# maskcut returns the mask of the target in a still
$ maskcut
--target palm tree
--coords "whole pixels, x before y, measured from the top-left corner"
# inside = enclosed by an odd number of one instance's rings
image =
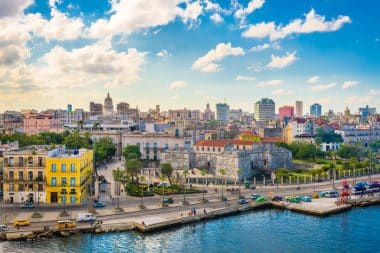
[[[163,188],[162,197],[162,204],[164,204],[165,191],[165,187],[161,187]],[[162,183],[165,179],[165,175],[161,173],[160,175],[160,179]]]
[[[120,194],[120,183],[122,179],[123,174],[119,167],[117,169],[112,171],[113,177],[116,184],[117,182],[117,208],[115,209],[120,210],[119,200]]]
[[[140,176],[139,180],[140,178],[141,192],[141,197],[140,208],[142,209],[144,208],[143,201],[144,194],[143,189],[144,191],[143,186],[143,181],[145,181],[145,177],[144,176]]]
[[[187,180],[187,176],[189,175],[189,171],[190,170],[186,169],[182,171],[184,172],[183,173],[185,178],[185,184]],[[187,183],[188,183],[188,182],[187,181]]]
[[[224,188],[223,190],[223,180],[225,173],[226,175],[226,171],[223,167],[221,170],[220,168],[220,173],[222,176],[222,186],[221,197],[222,201],[224,199],[223,192]]]
[[[203,181],[202,199],[202,202],[205,202],[204,193],[205,195],[205,185]],[[204,177],[207,173],[207,170],[206,169],[202,169],[201,171],[201,175]]]
[[[172,186],[171,176],[173,172],[173,166],[172,168],[171,164],[167,163],[162,163],[161,166],[161,174],[162,174],[168,178],[170,186],[171,184]]]
[[[186,201],[185,194],[186,196],[186,180],[189,173],[189,170],[187,169],[186,168],[183,172],[183,173],[185,177],[185,183],[183,187],[183,204],[184,204],[188,203]]]
[[[94,200],[92,194],[92,187],[93,173],[92,169],[90,169],[85,172],[86,179],[87,177],[89,180],[89,188],[88,186],[89,191],[88,198],[90,199],[89,204],[89,212],[94,212],[94,202],[93,204]]]

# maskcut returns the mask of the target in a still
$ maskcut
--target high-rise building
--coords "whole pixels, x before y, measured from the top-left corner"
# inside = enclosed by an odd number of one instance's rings
[[[360,108],[359,109],[359,115],[360,115],[364,117],[371,116],[371,115],[375,115],[376,113],[376,108],[372,107],[374,108],[371,108],[367,105],[366,107]]]
[[[122,115],[126,115],[128,111],[129,107],[129,104],[125,102],[121,102],[117,104],[117,114]]]
[[[72,112],[72,104],[68,104],[67,106],[67,110],[68,112]]]
[[[262,98],[261,100],[256,102],[254,106],[254,109],[255,119],[262,122],[271,120],[275,119],[275,104],[273,100],[268,98]]]
[[[296,117],[303,117],[303,101],[296,101]]]
[[[216,120],[221,123],[225,123],[228,122],[229,116],[230,107],[229,106],[227,103],[220,103],[216,104]]]
[[[109,94],[108,92],[107,95],[107,96],[104,101],[104,115],[107,116],[111,116],[113,113],[113,103],[112,99]]]
[[[214,119],[214,115],[211,109],[210,108],[209,102],[206,106],[206,108],[203,115],[203,119],[204,121],[208,121]]]
[[[321,116],[322,112],[322,106],[320,104],[316,103],[315,103],[311,105],[310,108],[310,114],[311,116],[315,116],[316,117]]]
[[[90,114],[93,116],[98,115],[102,115],[103,113],[103,105],[100,103],[98,103],[90,102]]]
[[[350,110],[347,106],[344,112],[344,116],[346,117],[350,116]]]
[[[284,120],[284,118],[293,118],[294,116],[294,106],[281,106],[279,109],[279,118],[280,120]]]

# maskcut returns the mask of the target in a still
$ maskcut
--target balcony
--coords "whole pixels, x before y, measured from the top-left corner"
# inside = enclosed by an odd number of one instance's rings
[[[39,183],[44,184],[46,181],[46,177],[42,177],[28,178],[27,177],[21,178],[14,178],[16,177],[10,178],[4,175],[3,182],[15,182],[32,183]]]

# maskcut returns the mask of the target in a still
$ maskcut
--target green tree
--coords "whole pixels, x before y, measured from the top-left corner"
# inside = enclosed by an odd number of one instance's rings
[[[173,166],[172,168],[171,164],[167,163],[162,163],[160,167],[161,167],[161,173],[168,178],[170,186],[171,184],[172,186],[172,182],[171,179],[173,171]]]
[[[71,149],[75,149],[86,148],[90,149],[92,144],[92,142],[89,133],[85,133],[82,137],[78,131],[75,131],[66,137],[63,143],[66,145],[66,148]]]
[[[145,177],[142,175],[141,174],[140,179],[141,193],[141,197],[140,208],[143,209],[144,207],[143,203],[144,191],[143,182],[145,181]]]
[[[185,178],[185,183],[189,183],[187,181],[187,176],[189,175],[189,171],[190,170],[186,169],[184,171],[183,169],[183,174]]]
[[[134,158],[132,159],[127,160],[125,164],[126,168],[126,172],[132,179],[133,182],[136,177],[136,181],[138,181],[138,177],[137,176],[140,171],[141,171],[142,165],[139,159]]]
[[[123,182],[123,181],[125,182],[129,181],[124,179],[126,179],[124,175],[123,171],[121,171],[119,167],[117,169],[112,171],[113,177],[115,182],[118,184],[117,189],[117,210],[120,210],[119,200],[120,196],[120,184],[124,183]],[[125,186],[124,189],[127,189]]]
[[[341,135],[337,134],[333,131],[326,131],[322,128],[318,128],[317,131],[315,139],[316,143],[320,144],[321,143],[339,143],[343,142],[343,139]]]
[[[136,159],[140,159],[141,157],[141,153],[139,147],[136,145],[127,145],[124,149],[122,154],[126,160],[136,158]]]
[[[205,196],[204,198],[205,194],[205,185],[203,181],[202,199],[202,202],[205,202]],[[202,175],[204,181],[204,177],[207,175],[207,171],[206,169],[202,169],[201,171],[201,175]]]
[[[116,146],[112,143],[112,139],[109,137],[105,137],[103,138],[99,138],[99,139],[95,144],[94,149],[95,147],[95,157],[97,162],[100,162],[113,157],[111,156],[114,156],[116,152]]]
[[[223,185],[223,180],[225,177],[226,171],[223,167],[221,170],[220,168],[220,173],[222,176],[222,186],[221,197],[222,201],[224,199],[224,195],[222,194],[224,193],[223,190],[224,192]]]

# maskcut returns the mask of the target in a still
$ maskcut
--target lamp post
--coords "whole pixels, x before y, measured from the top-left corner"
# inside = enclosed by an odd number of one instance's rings
[[[333,162],[334,160],[332,171],[333,171],[332,180],[332,189],[335,189],[335,174],[336,160],[336,156],[334,151],[333,153]]]

